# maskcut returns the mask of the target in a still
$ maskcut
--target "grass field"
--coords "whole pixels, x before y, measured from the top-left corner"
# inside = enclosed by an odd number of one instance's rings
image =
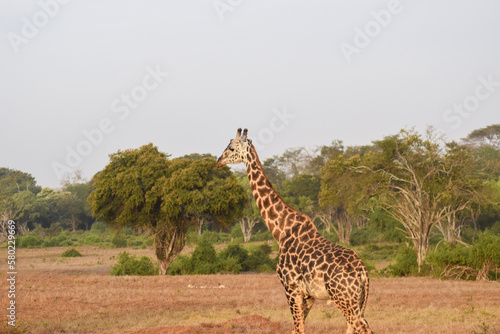
[[[106,249],[90,247],[77,248],[85,256],[77,258],[62,258],[61,254],[66,248],[30,249],[17,249],[16,311],[18,327],[11,333],[135,333],[139,334],[166,333],[289,333],[292,328],[292,320],[282,288],[275,274],[253,274],[231,275],[147,277],[114,277],[109,275],[109,269],[117,260],[120,249]],[[442,281],[426,278],[375,279],[371,280],[370,295],[366,312],[366,318],[376,333],[500,333],[500,284],[496,282]],[[311,333],[344,333],[345,321],[335,306],[318,300],[306,322],[306,332]],[[7,263],[2,260],[1,277],[0,308],[6,313],[0,326],[0,332],[9,332],[10,328],[7,324],[8,286],[6,282]],[[152,249],[137,250],[127,249],[131,254],[153,256]],[[0,249],[0,258],[7,259],[7,249]]]

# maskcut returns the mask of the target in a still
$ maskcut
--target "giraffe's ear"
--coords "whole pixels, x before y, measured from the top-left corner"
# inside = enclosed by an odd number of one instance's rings
[[[241,139],[243,143],[244,142],[248,139],[247,138],[248,129],[245,128],[243,132],[243,135]]]
[[[240,140],[241,136],[242,129],[240,127],[237,131],[236,140]]]

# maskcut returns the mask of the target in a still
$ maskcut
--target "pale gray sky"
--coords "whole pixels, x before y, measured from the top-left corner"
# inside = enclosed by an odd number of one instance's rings
[[[422,131],[428,124],[439,128],[452,139],[462,138],[475,129],[500,122],[500,2],[491,0],[377,1],[206,0],[202,1],[133,0],[5,0],[0,2],[0,166],[30,172],[42,186],[59,187],[61,172],[78,168],[88,179],[107,164],[109,154],[121,149],[134,148],[151,142],[174,157],[196,152],[219,155],[240,126],[249,128],[249,137],[260,144],[259,151],[262,160],[291,147],[323,145],[340,138],[347,145],[364,145],[412,126]]]

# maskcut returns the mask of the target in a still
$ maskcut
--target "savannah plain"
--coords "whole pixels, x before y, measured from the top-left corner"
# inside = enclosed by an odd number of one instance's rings
[[[292,320],[282,288],[275,274],[210,275],[206,276],[110,276],[109,271],[123,249],[107,249],[87,246],[77,248],[83,256],[78,258],[62,258],[61,254],[66,248],[17,249],[17,283],[16,288],[17,328],[9,327],[4,317],[0,331],[8,333],[101,333],[106,334],[123,333],[146,334],[173,333],[289,333],[292,328]],[[372,328],[379,333],[500,333],[500,286],[498,282],[454,281],[444,281],[427,278],[372,278],[366,316]],[[344,318],[334,305],[321,301],[317,301],[306,322],[307,333],[342,333],[346,330]],[[4,314],[8,303],[6,277],[6,269],[2,268],[2,288],[0,300]],[[130,254],[154,257],[152,248],[137,250],[129,248]],[[6,249],[1,249],[0,256],[7,258]]]

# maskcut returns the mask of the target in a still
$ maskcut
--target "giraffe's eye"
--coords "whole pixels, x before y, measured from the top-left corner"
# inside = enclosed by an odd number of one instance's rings
[[[229,147],[229,150],[232,152],[234,152],[235,149],[231,147]]]

